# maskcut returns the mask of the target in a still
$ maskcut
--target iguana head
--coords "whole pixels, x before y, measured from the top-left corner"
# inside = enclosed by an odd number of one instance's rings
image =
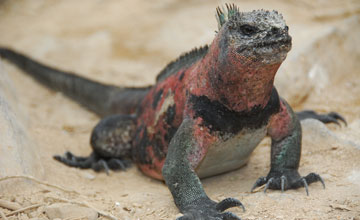
[[[285,59],[287,54],[291,48],[291,38],[288,32],[288,27],[285,22],[282,15],[275,11],[256,10],[249,12],[240,12],[238,8],[234,5],[227,5],[225,10],[218,8],[216,17],[218,22],[220,39],[220,46],[228,49],[223,48],[222,52],[233,53],[234,56],[244,57],[250,62],[259,61],[264,64],[271,64],[280,63]]]

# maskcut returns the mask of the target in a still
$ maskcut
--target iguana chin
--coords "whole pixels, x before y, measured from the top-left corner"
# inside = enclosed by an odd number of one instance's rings
[[[207,177],[234,170],[246,164],[253,150],[265,136],[271,136],[271,168],[267,176],[258,179],[253,188],[266,184],[265,189],[279,189],[284,190],[305,187],[307,192],[308,184],[318,181],[324,182],[318,174],[312,172],[303,178],[298,172],[301,150],[301,127],[298,119],[316,118],[326,123],[331,122],[346,121],[336,113],[320,115],[312,111],[298,112],[298,118],[286,101],[279,96],[273,84],[276,72],[291,48],[291,38],[288,33],[288,27],[279,12],[259,10],[241,13],[235,5],[227,5],[227,10],[216,9],[219,29],[211,45],[189,52],[170,64],[158,75],[156,85],[144,88],[124,88],[102,84],[68,73],[48,67],[9,49],[0,48],[0,56],[14,63],[36,79],[52,89],[58,90],[102,116],[106,116],[94,129],[91,136],[91,145],[94,152],[88,157],[77,157],[69,152],[62,156],[54,156],[58,160],[67,165],[82,168],[91,168],[95,170],[123,169],[130,165],[126,159],[131,158],[145,174],[157,179],[164,179],[172,194],[176,205],[184,215],[178,219],[240,219],[231,212],[223,212],[228,208],[242,205],[237,199],[229,198],[219,202],[212,201],[206,194],[200,181],[200,177]]]

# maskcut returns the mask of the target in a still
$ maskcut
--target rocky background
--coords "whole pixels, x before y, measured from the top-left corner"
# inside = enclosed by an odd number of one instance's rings
[[[293,38],[293,48],[277,75],[276,84],[280,94],[297,110],[314,109],[321,112],[337,111],[347,118],[348,126],[325,125],[313,120],[303,121],[303,148],[300,172],[304,175],[310,172],[318,172],[326,181],[326,190],[318,183],[309,186],[310,196],[306,196],[305,189],[292,190],[282,193],[275,191],[249,193],[250,188],[259,176],[266,175],[269,168],[269,140],[264,140],[256,150],[247,166],[234,172],[203,180],[204,187],[210,197],[216,200],[231,196],[240,199],[248,210],[244,213],[239,209],[230,210],[245,219],[360,219],[360,0],[281,0],[233,1],[244,11],[256,9],[275,9],[283,13]],[[52,159],[52,155],[59,154],[69,150],[79,155],[86,155],[90,153],[88,141],[91,130],[100,119],[58,93],[46,89],[6,62],[0,61],[0,215],[7,215],[10,219],[174,219],[179,215],[167,188],[163,183],[144,176],[134,166],[125,172],[113,172],[109,175],[65,167]],[[79,0],[75,1],[17,0],[0,0],[0,45],[18,50],[52,66],[75,72],[98,81],[129,86],[141,86],[153,83],[156,75],[166,64],[185,51],[211,42],[217,25],[214,16],[216,6],[226,3],[225,1],[185,0]]]

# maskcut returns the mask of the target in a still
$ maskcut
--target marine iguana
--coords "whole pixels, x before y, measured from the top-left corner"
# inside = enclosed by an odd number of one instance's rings
[[[55,159],[69,166],[84,168],[91,168],[95,170],[124,169],[129,165],[127,159],[131,158],[146,175],[165,181],[173,196],[176,205],[184,215],[177,219],[183,220],[198,219],[241,219],[232,213],[223,211],[231,207],[243,206],[238,199],[228,198],[220,202],[216,202],[207,197],[199,178],[212,176],[237,169],[246,164],[253,150],[265,136],[271,136],[271,168],[267,176],[258,178],[252,189],[265,184],[265,189],[279,189],[284,190],[302,187],[308,188],[308,184],[319,181],[325,186],[321,176],[313,172],[302,178],[298,172],[301,150],[301,126],[298,119],[315,118],[325,123],[342,121],[346,123],[343,117],[336,113],[318,114],[313,111],[294,113],[286,101],[279,96],[273,84],[275,75],[291,48],[291,38],[288,32],[288,28],[281,14],[276,11],[257,10],[250,12],[242,12],[234,5],[227,5],[226,10],[218,8],[216,16],[219,28],[213,41],[209,46],[201,47],[183,55],[169,65],[159,74],[155,85],[142,88],[128,88],[102,84],[70,73],[51,68],[10,49],[0,48],[0,56],[8,60],[51,89],[60,91],[99,115],[104,117],[92,131],[90,142],[94,152],[88,157],[78,157],[68,152],[63,156],[54,156]]]

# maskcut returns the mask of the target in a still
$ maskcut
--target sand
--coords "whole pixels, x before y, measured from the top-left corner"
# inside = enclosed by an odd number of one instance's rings
[[[318,182],[309,186],[310,196],[306,196],[305,189],[290,190],[283,193],[271,190],[265,195],[261,190],[254,193],[248,192],[257,178],[267,174],[269,167],[270,151],[269,140],[265,139],[255,151],[247,166],[235,171],[203,180],[204,188],[211,198],[218,201],[227,197],[236,197],[247,207],[244,214],[240,208],[230,210],[245,219],[360,219],[360,79],[359,48],[355,43],[360,34],[353,34],[354,38],[347,38],[348,34],[359,29],[360,1],[321,0],[285,1],[236,1],[243,11],[261,8],[278,10],[283,13],[293,37],[293,48],[278,75],[279,91],[296,110],[310,108],[321,112],[336,111],[345,116],[349,126],[323,125],[311,121],[304,124],[303,152],[299,171],[303,176],[313,171],[321,174],[326,183],[326,190]],[[212,42],[216,28],[215,7],[224,1],[174,1],[114,0],[50,1],[0,0],[0,44],[19,50],[43,62],[102,82],[127,86],[142,86],[152,84],[158,72],[169,62],[186,50]],[[99,173],[67,167],[53,160],[52,156],[68,150],[79,155],[88,155],[91,151],[89,145],[89,134],[100,118],[58,93],[48,90],[8,63],[4,62],[0,65],[9,78],[14,97],[9,97],[19,110],[26,132],[36,147],[41,167],[36,174],[36,179],[52,184],[47,185],[27,180],[27,185],[19,187],[13,179],[1,181],[0,200],[11,201],[23,207],[40,205],[27,211],[12,215],[9,219],[48,219],[57,217],[50,216],[49,207],[57,203],[80,204],[111,214],[119,219],[174,219],[180,215],[165,184],[144,175],[134,166],[124,172]],[[74,210],[68,218],[73,219],[92,218]],[[3,213],[9,214],[11,210],[0,208]],[[300,72],[297,78],[290,74]],[[50,185],[58,185],[60,189]]]

